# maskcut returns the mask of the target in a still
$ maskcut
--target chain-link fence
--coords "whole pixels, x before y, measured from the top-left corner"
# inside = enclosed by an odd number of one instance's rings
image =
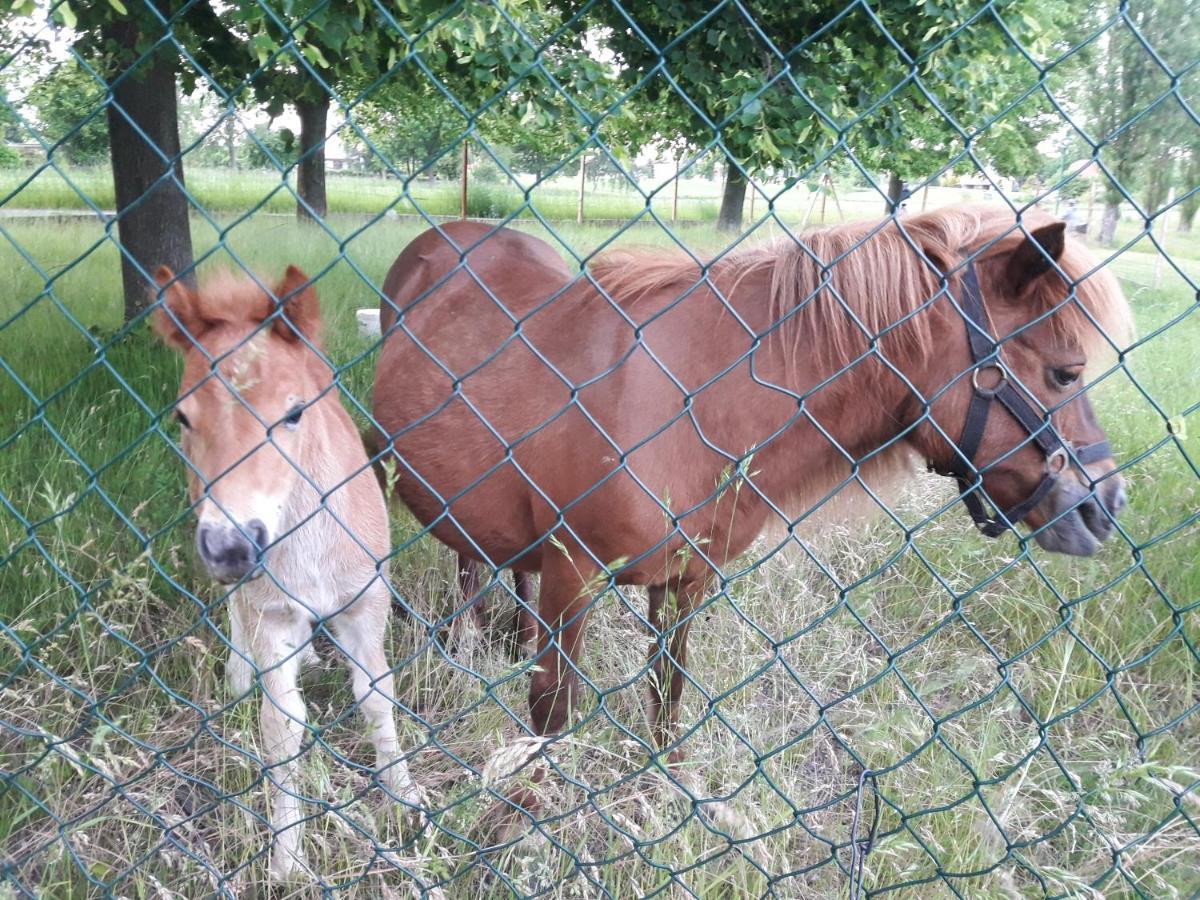
[[[365,896],[1195,896],[1200,890],[1200,687],[1195,432],[1200,129],[1195,110],[1200,16],[1192,0],[1081,6],[1065,2],[824,3],[244,2],[12,3],[0,69],[0,845],[0,896],[257,896],[269,889]]]

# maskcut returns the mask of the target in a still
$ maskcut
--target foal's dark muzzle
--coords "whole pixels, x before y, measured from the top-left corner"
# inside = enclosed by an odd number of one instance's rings
[[[1035,540],[1044,549],[1069,555],[1088,556],[1095,554],[1103,541],[1110,537],[1115,529],[1115,520],[1127,504],[1123,480],[1118,476],[1112,475],[1092,489],[1075,478],[1060,478],[1044,502],[1047,524],[1035,533]]]
[[[254,577],[259,577],[262,573],[260,566],[263,552],[269,541],[267,528],[260,520],[256,519],[239,526],[229,523],[200,523],[196,533],[196,546],[200,557],[214,579],[225,584],[233,583],[243,578],[253,570],[258,569]]]

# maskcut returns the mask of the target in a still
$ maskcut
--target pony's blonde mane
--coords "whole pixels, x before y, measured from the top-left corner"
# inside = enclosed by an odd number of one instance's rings
[[[793,360],[802,347],[807,360],[832,368],[844,366],[865,349],[868,338],[894,330],[902,352],[924,354],[930,347],[930,318],[918,312],[944,292],[940,270],[952,271],[972,254],[981,266],[990,258],[1013,251],[1031,230],[1056,221],[1036,209],[1024,212],[1020,226],[1008,208],[968,206],[940,210],[909,218],[855,223],[802,233],[761,244],[701,266],[692,257],[647,249],[611,251],[592,265],[592,275],[617,302],[630,305],[655,292],[668,292],[672,301],[705,277],[729,300],[743,280],[755,276],[769,278],[768,319],[782,324],[774,329]],[[1058,265],[1075,286],[1074,299],[1063,304],[1064,286],[1059,278],[1040,278],[1030,292],[1031,319],[1059,307],[1046,321],[1057,331],[1077,340],[1092,359],[1126,342],[1132,332],[1129,308],[1115,280],[1080,242],[1069,238]]]

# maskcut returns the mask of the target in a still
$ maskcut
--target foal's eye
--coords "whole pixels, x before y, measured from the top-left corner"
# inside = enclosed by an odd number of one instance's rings
[[[287,413],[283,419],[284,424],[290,429],[297,429],[304,411],[304,404],[295,404]]]
[[[174,417],[183,428],[187,429],[191,429],[191,423],[185,414],[177,408],[174,412]]]
[[[1052,378],[1056,386],[1063,388],[1068,388],[1077,382],[1082,372],[1082,367],[1072,367],[1068,368],[1056,368],[1052,370]]]

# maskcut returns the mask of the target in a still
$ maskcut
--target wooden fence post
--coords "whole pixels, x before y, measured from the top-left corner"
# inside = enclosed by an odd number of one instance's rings
[[[582,154],[580,160],[580,173],[578,197],[577,212],[577,223],[582,225],[584,221],[584,202],[586,182],[586,165],[587,161],[586,154]]]
[[[671,219],[672,223],[676,223],[678,214],[679,192],[680,162],[680,156],[676,156],[675,174],[673,182],[673,191],[672,212]]]
[[[462,151],[461,192],[460,205],[461,219],[467,219],[468,215],[468,176],[469,154],[469,145],[468,140],[464,139]]]

